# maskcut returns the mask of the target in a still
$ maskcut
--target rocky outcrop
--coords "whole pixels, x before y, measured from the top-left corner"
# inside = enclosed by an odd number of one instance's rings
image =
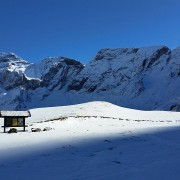
[[[67,88],[70,90],[74,90],[81,91],[89,93],[93,92],[110,91],[115,88],[120,88],[122,95],[131,89],[133,94],[136,95],[144,89],[143,78],[145,74],[149,71],[155,66],[162,62],[162,58],[166,63],[170,56],[170,51],[167,47],[163,46],[162,47],[140,48],[142,49],[135,48],[129,49],[125,48],[121,49],[106,49],[100,50],[96,56],[78,75],[73,81],[71,85]],[[126,86],[128,90],[123,90]]]
[[[71,82],[74,77],[82,70],[84,66],[79,62],[75,60],[66,58],[60,58],[60,61],[53,64],[49,67],[48,71],[44,73],[41,77],[43,86],[47,87],[51,91],[56,88],[56,89],[61,90],[64,86],[68,86]]]

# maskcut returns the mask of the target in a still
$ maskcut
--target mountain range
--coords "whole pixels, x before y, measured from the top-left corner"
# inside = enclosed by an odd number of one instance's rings
[[[145,110],[163,110],[180,111],[180,46],[172,50],[165,46],[150,46],[152,47],[134,48],[101,49],[91,61],[86,66],[74,59],[63,57],[49,57],[37,63],[31,63],[19,57],[13,53],[0,52],[0,110],[22,110],[32,108],[47,107],[63,105],[68,105],[82,103],[97,100],[110,102],[124,107]]]

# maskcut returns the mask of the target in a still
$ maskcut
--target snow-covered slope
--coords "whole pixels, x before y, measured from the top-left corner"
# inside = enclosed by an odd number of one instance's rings
[[[170,180],[179,180],[180,176],[179,168],[180,158],[180,145],[179,141],[180,131],[180,112],[146,111],[141,111],[124,108],[109,103],[101,102],[92,102],[90,103],[60,107],[32,109],[31,111],[32,117],[27,119],[28,128],[26,132],[19,132],[16,134],[3,134],[3,128],[0,129],[0,179],[29,180],[37,180],[41,179],[46,180],[54,180],[61,179],[66,180],[100,179],[107,180],[111,179],[136,180],[142,179],[151,180],[157,179]],[[36,133],[31,132],[31,128],[44,128],[51,127],[51,131],[36,132]],[[2,125],[3,120],[1,120],[0,125]]]
[[[109,102],[129,108],[149,110],[169,110],[180,111],[180,49],[179,47],[171,51],[168,47],[164,46],[152,46],[154,47],[135,48],[102,49],[97,54],[94,59],[85,66],[76,60],[62,57],[51,58],[47,58],[36,64],[31,64],[19,58],[15,54],[1,53],[0,64],[0,76],[0,109],[23,109],[74,104],[96,100],[101,100]]]

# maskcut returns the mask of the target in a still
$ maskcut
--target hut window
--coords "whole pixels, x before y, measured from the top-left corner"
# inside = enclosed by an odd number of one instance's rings
[[[12,126],[17,126],[18,124],[17,118],[13,118],[12,121]]]
[[[6,118],[5,121],[5,126],[10,127],[8,126],[12,126],[12,119],[14,118],[8,117],[10,118]]]
[[[7,117],[5,120],[5,125],[6,127],[17,126],[24,126],[24,119],[20,117]]]
[[[23,120],[23,118],[18,118],[18,126],[23,126],[24,125]]]

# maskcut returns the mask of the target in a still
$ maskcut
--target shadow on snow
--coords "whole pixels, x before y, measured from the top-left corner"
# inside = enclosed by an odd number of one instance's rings
[[[119,133],[116,137],[109,137],[108,135],[102,138],[87,139],[87,137],[81,140],[81,143],[70,142],[66,143],[61,143],[57,141],[51,146],[43,146],[33,150],[33,147],[26,147],[32,149],[31,153],[26,152],[26,148],[20,151],[24,152],[12,157],[8,159],[5,158],[0,161],[0,179],[5,180],[5,179],[24,180],[50,180],[69,179],[67,180],[76,179],[105,179],[146,180],[167,179],[180,180],[180,174],[179,168],[180,162],[180,127],[176,127],[156,132],[149,132],[139,135],[134,134],[129,131],[128,133],[124,132]]]

